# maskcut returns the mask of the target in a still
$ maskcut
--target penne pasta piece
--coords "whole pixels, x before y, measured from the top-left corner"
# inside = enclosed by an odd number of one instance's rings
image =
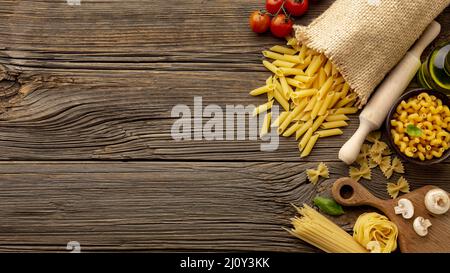
[[[284,54],[281,54],[270,51],[264,50],[266,51],[262,51],[262,52],[264,56],[265,57],[271,59],[277,60],[288,61],[284,58]]]
[[[305,134],[303,136],[301,140],[298,145],[300,151],[302,151],[305,147],[307,144],[313,133],[312,128],[309,128]]]
[[[303,112],[301,112],[292,120],[295,121],[301,121],[301,119],[306,113],[302,111]]]
[[[349,95],[342,99],[336,104],[336,108],[341,108],[352,102],[354,102],[356,100],[357,96],[355,93],[353,93]]]
[[[260,132],[260,136],[263,136],[267,134],[268,133],[271,120],[271,117],[272,113],[267,113],[264,118],[263,124],[261,129]]]
[[[335,114],[333,115],[328,115],[325,120],[330,122],[333,121],[346,121],[350,119],[345,115],[343,114]]]
[[[329,122],[326,122],[321,124],[320,128],[325,129],[330,129],[342,127],[348,126],[348,123],[345,121],[333,121]]]
[[[342,89],[344,85],[344,83],[341,83],[341,84],[334,86],[332,86],[332,90],[336,92],[340,92]]]
[[[332,70],[331,75],[334,76],[338,74],[339,72],[336,66],[332,64]]]
[[[339,92],[335,92],[332,101],[329,106],[329,109],[334,108],[335,108],[335,106],[337,103],[341,98],[341,93]]]
[[[263,65],[269,70],[273,73],[278,76],[282,76],[282,72],[277,67],[271,63],[265,60],[263,60]]]
[[[303,64],[304,61],[300,59],[301,58],[297,55],[290,55],[284,54],[283,57],[284,59],[283,60],[288,62],[292,62],[298,64]]]
[[[289,137],[297,131],[302,125],[302,124],[297,122],[295,123],[284,132],[283,135],[285,137]]]
[[[300,50],[299,57],[303,60],[305,60],[306,55],[307,51],[307,48],[305,44],[303,44]]]
[[[286,37],[287,45],[292,46],[293,46],[297,45],[298,42],[296,38],[294,37],[288,36]]]
[[[289,111],[289,104],[288,102],[281,93],[281,91],[277,89],[275,89],[273,93],[273,95],[276,101],[282,106],[285,111]]]
[[[350,87],[348,83],[344,83],[344,85],[341,92],[342,92],[341,97],[342,98],[346,97],[348,93],[348,92],[350,89]]]
[[[341,75],[340,77],[336,78],[333,83],[333,87],[342,84],[340,83],[344,83],[344,79]]]
[[[313,124],[313,122],[311,119],[309,120],[305,123],[298,129],[297,128],[296,135],[296,140],[297,140],[303,135],[307,132],[308,128],[309,130]]]
[[[255,108],[253,112],[253,116],[256,116],[261,113],[265,112],[270,109],[271,109],[273,105],[273,101],[270,101],[266,103],[259,106]]]
[[[282,112],[272,124],[271,127],[279,127],[279,126],[289,114],[289,112],[287,111],[283,111],[285,112]]]
[[[304,84],[301,82],[297,80],[290,78],[286,78],[286,80],[288,84],[297,88],[303,88]]]
[[[303,75],[297,75],[293,78],[296,80],[304,83],[308,83],[312,81],[313,79],[313,77],[311,77]]]
[[[327,116],[321,116],[317,118],[314,122],[311,128],[312,128],[313,132],[315,132],[321,125],[324,121],[326,117]]]
[[[290,87],[288,83],[287,82],[286,78],[283,76],[282,75],[279,79],[280,81],[283,94],[283,95],[286,99],[290,98],[291,94],[293,91]]]
[[[320,135],[316,134],[310,138],[306,146],[303,150],[301,154],[301,156],[302,158],[308,156],[311,152],[319,137],[319,136]]]
[[[321,105],[320,109],[318,113],[319,116],[322,116],[326,114],[329,107],[329,105],[330,105],[335,93],[331,92],[326,96],[326,97],[322,105]]]
[[[268,92],[267,91],[267,95],[268,101],[270,101],[274,99],[274,91],[272,90]]]
[[[333,82],[333,78],[331,77],[329,77],[323,85],[322,84],[319,90],[319,99],[323,99],[327,94],[331,88]]]
[[[305,73],[302,69],[294,68],[289,68],[281,67],[280,69],[284,76],[299,75],[305,75]]]
[[[317,100],[311,112],[311,118],[314,119],[316,118],[318,114],[322,104],[323,104],[323,100],[317,99]]]
[[[318,90],[316,89],[305,89],[300,91],[294,92],[294,93],[297,98],[303,98],[313,96],[317,94]]]
[[[343,134],[343,131],[337,128],[334,129],[324,130],[317,131],[316,134],[318,134],[320,138],[328,137],[332,136],[341,135]]]
[[[318,75],[319,79],[319,86],[323,86],[326,80],[327,80],[327,76],[325,72],[323,67],[321,67],[318,74],[319,76]]]
[[[358,108],[354,107],[346,107],[344,108],[340,108],[335,110],[333,114],[353,114],[357,112],[358,112]]]
[[[324,67],[324,70],[326,74],[328,77],[332,75],[331,74],[332,64],[330,60],[328,60]]]
[[[303,64],[299,64],[294,67],[297,68],[298,68],[303,70],[309,66],[312,60],[312,56],[310,55],[304,59],[301,60],[303,60]]]
[[[273,85],[269,86],[270,85],[265,85],[265,86],[255,89],[250,92],[250,95],[255,96],[256,96],[266,93],[270,91],[273,91],[274,86]]]
[[[272,64],[280,68],[283,67],[288,68],[292,68],[297,64],[289,62],[280,60],[275,60]]]
[[[315,55],[317,56],[314,56],[306,71],[305,70],[306,75],[311,76],[313,76],[319,69],[322,63],[322,59],[320,55]]]
[[[266,85],[271,86],[273,86],[273,76],[269,76],[266,80]]]
[[[302,112],[306,106],[307,102],[307,100],[302,100],[300,104],[295,108],[293,110],[286,118],[283,122],[278,128],[278,134],[280,134],[284,132],[284,131],[296,116]]]
[[[298,51],[294,49],[285,47],[284,46],[276,45],[270,48],[271,51],[283,54],[293,55],[297,53]]]
[[[305,112],[305,113],[301,119],[300,120],[302,121],[306,121],[311,120],[311,112]]]
[[[314,87],[312,88],[319,89],[321,88],[320,84],[320,80],[318,74],[316,74],[316,76],[312,86]]]
[[[318,99],[318,97],[317,96],[313,96],[311,100],[309,102],[307,106],[304,111],[307,112],[312,111]],[[316,90],[318,89],[313,89]]]

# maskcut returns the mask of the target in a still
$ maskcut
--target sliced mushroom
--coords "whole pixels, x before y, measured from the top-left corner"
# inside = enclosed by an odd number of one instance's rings
[[[411,201],[407,199],[403,198],[398,201],[398,206],[394,207],[395,214],[400,214],[404,217],[402,218],[408,219],[412,218],[414,214],[414,207]]]
[[[443,214],[447,212],[450,208],[450,199],[447,192],[441,189],[436,188],[429,191],[427,193],[424,200],[426,208],[432,213],[435,214]]]
[[[422,217],[416,217],[413,223],[413,227],[415,231],[418,235],[423,237],[427,235],[428,233],[428,228],[432,225],[429,219],[426,219]]]
[[[377,241],[369,241],[366,246],[366,249],[370,251],[372,253],[381,253],[381,247],[379,242]]]

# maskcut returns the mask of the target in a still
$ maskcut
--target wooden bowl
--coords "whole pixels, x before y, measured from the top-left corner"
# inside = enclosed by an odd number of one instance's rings
[[[392,120],[395,113],[398,105],[404,100],[406,101],[410,98],[418,95],[421,93],[425,92],[438,98],[442,100],[443,104],[450,107],[450,100],[447,95],[441,92],[433,90],[421,89],[411,90],[406,92],[400,97],[397,100],[389,112],[387,118],[385,122],[386,124],[386,128],[387,132],[388,142],[390,146],[396,153],[400,158],[406,161],[419,165],[425,166],[434,164],[439,163],[447,159],[450,155],[450,149],[447,149],[443,155],[439,158],[434,158],[430,160],[426,160],[422,161],[419,159],[409,157],[402,153],[399,148],[394,142],[391,132],[392,127],[390,121]]]

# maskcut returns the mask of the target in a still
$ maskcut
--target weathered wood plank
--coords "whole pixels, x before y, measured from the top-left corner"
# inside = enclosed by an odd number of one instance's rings
[[[64,251],[68,240],[80,241],[83,251],[115,251],[119,250],[136,251],[162,250],[171,251],[179,250],[228,251],[283,251],[294,252],[315,250],[287,234],[281,227],[289,227],[289,219],[295,214],[289,203],[310,203],[312,198],[320,191],[325,196],[332,182],[346,172],[347,167],[340,163],[330,163],[331,178],[313,186],[306,181],[305,169],[315,167],[315,164],[281,163],[195,162],[111,163],[75,162],[3,162],[0,166],[0,251]],[[410,181],[413,189],[431,183],[450,191],[450,185],[444,180],[429,181],[429,177],[449,177],[450,171],[447,163],[420,170],[408,167],[406,176]],[[385,191],[386,181],[377,169],[373,175],[375,180],[362,182],[379,197],[387,198]],[[365,208],[348,209],[345,215],[334,220],[348,230],[356,216]]]
[[[175,119],[169,117],[173,106],[180,103],[192,107],[194,96],[202,96],[205,105],[214,104],[224,107],[228,104],[260,104],[264,99],[249,97],[248,91],[262,84],[268,75],[260,64],[260,50],[280,41],[269,36],[256,36],[248,30],[246,17],[251,10],[261,7],[261,1],[188,1],[180,8],[178,1],[149,2],[137,1],[107,1],[85,2],[80,6],[70,7],[63,1],[2,1],[0,24],[5,27],[0,31],[0,78],[6,78],[0,84],[0,159],[40,160],[63,159],[77,160],[98,159],[163,159],[186,160],[241,160],[300,161],[295,141],[282,139],[279,150],[272,153],[260,152],[260,141],[193,141],[173,142],[169,131]],[[355,129],[357,124],[354,117],[344,136],[322,140],[308,160],[336,160],[337,150]],[[322,1],[298,22],[306,24],[323,11],[333,1]],[[439,20],[444,23],[449,21],[450,16],[441,16]]]
[[[255,63],[256,54],[261,47],[272,45],[275,40],[269,35],[257,36],[248,30],[248,16],[252,10],[262,9],[263,5],[259,0],[246,1],[232,0],[218,0],[212,1],[192,0],[181,3],[175,0],[163,1],[87,1],[78,6],[70,7],[63,1],[28,1],[2,1],[2,13],[6,16],[1,16],[0,24],[5,27],[0,30],[0,44],[3,48],[1,56],[7,60],[20,66],[68,68],[98,66],[113,69],[153,69],[151,63],[181,63],[187,63],[196,70],[203,65],[196,63],[216,63],[215,68],[220,70],[221,62],[225,67],[231,63]],[[323,0],[297,23],[306,24],[319,15],[332,1]]]

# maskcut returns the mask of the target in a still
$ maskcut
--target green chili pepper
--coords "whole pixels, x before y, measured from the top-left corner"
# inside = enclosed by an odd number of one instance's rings
[[[318,197],[315,197],[313,201],[316,206],[324,213],[334,216],[338,216],[344,214],[344,210],[339,204],[338,205],[334,199],[317,196]]]

